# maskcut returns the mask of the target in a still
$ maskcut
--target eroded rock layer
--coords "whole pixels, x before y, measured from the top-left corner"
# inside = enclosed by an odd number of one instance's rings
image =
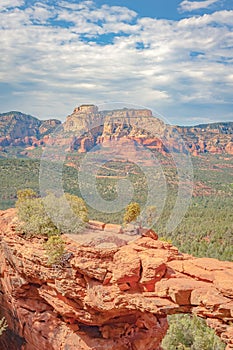
[[[43,245],[43,240],[38,238],[25,239],[15,232],[15,209],[0,212],[1,253],[0,258],[1,316],[5,316],[9,325],[8,331],[11,335],[12,349],[31,350],[86,350],[101,349],[128,350],[160,349],[160,344],[168,328],[167,315],[178,313],[193,313],[205,318],[207,322],[226,343],[226,349],[233,349],[233,284],[233,263],[206,258],[195,258],[189,255],[180,254],[177,249],[170,244],[157,240],[155,235],[141,237],[121,247],[99,248],[80,244],[71,235],[64,236],[67,252],[71,253],[63,265],[48,267]],[[6,339],[0,337],[0,349],[8,350]]]
[[[233,122],[205,124],[194,126],[183,127],[167,125],[161,120],[153,116],[151,111],[147,109],[129,109],[125,108],[116,110],[99,111],[97,106],[91,105],[82,105],[74,109],[74,110],[66,119],[62,126],[60,121],[53,119],[45,121],[41,121],[34,117],[17,112],[12,112],[0,114],[0,151],[7,152],[8,147],[17,146],[24,147],[23,155],[29,155],[31,150],[37,147],[44,147],[51,142],[55,142],[58,146],[65,145],[69,151],[77,151],[80,153],[84,153],[109,141],[130,140],[149,149],[157,151],[164,154],[171,152],[189,152],[194,155],[198,155],[204,153],[229,154],[233,154]]]

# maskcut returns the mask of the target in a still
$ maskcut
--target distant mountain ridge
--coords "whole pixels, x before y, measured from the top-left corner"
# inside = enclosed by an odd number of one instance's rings
[[[189,148],[190,152],[197,156],[200,153],[222,153],[233,154],[233,122],[216,122],[218,123],[200,124],[195,126],[181,127],[177,127],[177,129],[186,143],[187,147]]]
[[[92,105],[82,105],[74,109],[71,115],[67,116],[66,121],[62,124],[58,119],[41,120],[30,115],[15,111],[0,114],[0,150],[6,152],[8,147],[20,146],[24,148],[31,148],[42,147],[47,144],[50,135],[60,126],[60,132],[59,137],[61,141],[70,145],[70,150],[82,153],[86,152],[97,144],[107,142],[110,140],[125,140],[130,139],[151,149],[156,150],[162,153],[167,153],[171,149],[178,152],[184,150],[177,137],[173,135],[173,130],[177,131],[184,141],[189,152],[195,155],[203,153],[233,154],[233,122],[221,122],[197,125],[195,126],[174,126],[166,125],[159,119],[152,116],[152,112],[147,109],[127,109],[127,108],[109,111],[99,111],[97,106]],[[169,148],[162,143],[163,136],[169,141]],[[150,130],[152,117],[153,117],[153,132]]]
[[[0,114],[0,146],[4,147],[11,146],[34,146],[38,145],[43,144],[43,138],[53,132],[56,127],[61,124],[61,121],[55,119],[45,120],[40,120],[36,117],[16,111],[12,111]]]
[[[218,129],[224,132],[225,131],[229,130],[232,134],[233,128],[233,122],[212,122],[214,123],[197,124],[199,125],[192,126],[188,126],[188,128],[192,128],[211,129]]]

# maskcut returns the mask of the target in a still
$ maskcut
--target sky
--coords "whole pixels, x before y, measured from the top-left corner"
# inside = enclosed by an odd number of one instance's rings
[[[41,119],[56,118],[62,120],[77,106],[84,103],[93,103],[98,105],[109,104],[116,102],[149,108],[161,114],[170,124],[189,125],[219,121],[233,121],[233,0],[112,0],[108,1],[100,0],[73,1],[69,0],[56,1],[48,0],[0,0],[0,45],[1,49],[0,60],[0,113],[15,110],[33,115]]]

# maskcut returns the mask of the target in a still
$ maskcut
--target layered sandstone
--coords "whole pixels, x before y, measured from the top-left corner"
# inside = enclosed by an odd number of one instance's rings
[[[57,120],[53,119],[45,121],[41,121],[34,117],[17,112],[12,112],[0,114],[0,146],[4,151],[9,146],[34,147],[43,146],[50,142],[60,145],[65,145],[67,150],[76,151],[83,153],[87,152],[94,147],[103,144],[123,139],[133,141],[137,144],[164,154],[171,152],[189,152],[194,155],[198,155],[202,153],[233,154],[233,122],[208,124],[191,127],[183,127],[167,125],[161,120],[152,115],[151,111],[147,109],[130,109],[126,108],[114,110],[99,111],[97,106],[91,104],[76,107],[73,112],[68,116],[63,124]],[[49,140],[48,135],[53,139]]]
[[[225,342],[228,350],[233,348],[232,324],[233,318],[233,263],[204,258],[197,258],[179,253],[171,244],[159,241],[156,235],[148,234],[124,245],[106,246],[94,246],[90,244],[81,244],[78,240],[78,236],[70,235],[63,236],[68,254],[61,265],[48,267],[42,239],[36,238],[26,239],[15,232],[15,209],[0,212],[1,242],[1,294],[1,314],[7,318],[9,330],[0,340],[2,350],[14,349],[29,350],[69,350],[76,349],[83,350],[104,349],[125,350],[129,349],[142,350],[154,350],[160,348],[160,344],[167,331],[167,315],[177,313],[193,313],[205,318],[207,322]],[[106,226],[102,223],[89,223],[101,231],[103,241]]]
[[[192,127],[177,127],[178,131],[185,142],[189,151],[195,155],[203,153],[223,154],[221,153],[233,154],[233,122],[224,123],[216,123],[199,125]]]
[[[48,138],[46,136],[52,133],[61,123],[59,120],[54,119],[46,120],[42,121],[34,117],[18,112],[12,112],[0,114],[0,146],[4,147],[11,146],[32,146],[36,147],[46,143]]]

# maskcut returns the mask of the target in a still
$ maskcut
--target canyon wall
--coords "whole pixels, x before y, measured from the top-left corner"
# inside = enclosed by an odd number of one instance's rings
[[[0,114],[0,147],[15,146],[22,146],[20,147],[29,146],[39,146],[47,142],[48,138],[48,135],[52,133],[61,123],[59,120],[54,119],[46,120],[42,121],[34,117],[18,112],[12,112]]]
[[[0,340],[0,349],[9,350],[9,343],[12,350],[78,350],[112,350],[154,350],[159,349],[168,327],[166,315],[180,313],[193,313],[206,319],[209,326],[213,328],[226,344],[226,349],[233,349],[233,284],[233,263],[206,258],[195,258],[189,255],[179,253],[175,247],[168,243],[157,240],[157,236],[151,232],[124,245],[119,244],[95,246],[91,244],[79,244],[75,235],[63,235],[66,245],[66,259],[58,266],[48,267],[43,238],[25,238],[16,232],[16,218],[14,209],[0,212],[0,269],[0,295],[1,315],[6,317],[8,324],[8,331]],[[104,241],[105,231],[100,234]]]
[[[75,108],[73,112],[68,116],[63,124],[55,119],[45,121],[41,121],[31,116],[18,112],[12,112],[0,114],[0,150],[7,152],[7,147],[18,146],[26,148],[26,153],[21,153],[27,156],[27,150],[32,150],[33,147],[43,146],[49,143],[49,137],[56,131],[55,139],[58,145],[66,145],[72,151],[77,151],[80,153],[85,153],[95,146],[113,140],[127,139],[132,140],[136,143],[152,150],[156,150],[163,154],[171,152],[189,152],[194,155],[198,155],[203,153],[226,154],[233,154],[233,123],[231,122],[200,125],[193,127],[183,127],[167,125],[161,120],[153,116],[151,111],[147,109],[123,109],[107,111],[99,111],[97,106],[91,105],[82,105]]]

